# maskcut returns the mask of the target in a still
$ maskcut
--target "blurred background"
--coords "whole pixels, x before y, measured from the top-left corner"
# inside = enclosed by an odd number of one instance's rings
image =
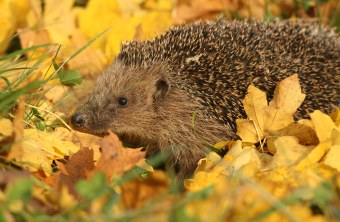
[[[244,19],[248,18],[260,20],[271,20],[276,18],[296,20],[300,18],[305,19],[314,19],[338,29],[340,25],[340,4],[338,0],[105,0],[0,0],[1,13],[0,18],[1,29],[0,36],[0,55],[20,49],[51,42],[61,44],[62,48],[62,57],[66,57],[100,33],[109,28],[110,30],[93,43],[91,47],[80,56],[69,64],[70,68],[78,67],[83,74],[97,72],[109,63],[119,51],[121,42],[133,39],[144,39],[151,38],[173,25],[190,22],[201,19],[214,19],[222,17],[229,19]],[[87,63],[85,68],[83,63]]]

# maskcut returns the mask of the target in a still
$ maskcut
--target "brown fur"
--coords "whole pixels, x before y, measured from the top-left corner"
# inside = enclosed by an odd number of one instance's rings
[[[82,114],[86,120],[86,124],[78,128],[74,125],[73,127],[81,131],[96,134],[100,134],[105,132],[109,129],[117,134],[129,144],[141,146],[145,146],[149,155],[154,155],[161,150],[171,155],[168,158],[168,164],[172,166],[177,165],[181,167],[177,177],[183,178],[189,175],[196,166],[199,159],[205,156],[208,151],[208,145],[228,138],[231,134],[228,129],[213,119],[207,119],[200,110],[204,107],[197,101],[192,101],[188,95],[180,89],[172,88],[169,82],[170,89],[156,89],[156,81],[169,79],[169,74],[164,70],[168,69],[166,64],[150,67],[125,67],[117,60],[111,67],[106,70],[104,74],[99,77],[92,96],[87,103],[76,112]],[[128,100],[128,105],[120,108],[116,101],[119,96],[125,96]]]

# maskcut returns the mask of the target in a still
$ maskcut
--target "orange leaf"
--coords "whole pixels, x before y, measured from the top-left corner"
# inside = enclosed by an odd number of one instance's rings
[[[116,135],[110,132],[110,134],[103,139],[101,143],[102,153],[101,157],[98,162],[95,169],[92,173],[100,171],[105,173],[109,181],[112,181],[113,176],[118,175],[118,176],[123,175],[126,171],[130,170],[134,166],[142,159],[145,157],[145,152],[141,152],[141,149],[123,148],[122,144]]]
[[[81,148],[78,152],[71,156],[69,160],[66,164],[59,163],[57,162],[58,167],[61,168],[59,172],[45,179],[46,183],[53,187],[60,188],[64,185],[68,188],[71,194],[76,194],[74,186],[79,180],[88,178],[89,172],[94,169],[93,156],[93,151],[88,148]]]

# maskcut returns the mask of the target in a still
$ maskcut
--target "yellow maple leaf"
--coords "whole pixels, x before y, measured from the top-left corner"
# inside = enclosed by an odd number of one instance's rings
[[[267,138],[274,136],[278,136],[283,134],[279,131],[291,125],[294,125],[293,115],[304,99],[306,95],[301,92],[301,88],[298,80],[298,76],[295,74],[281,81],[276,87],[272,101],[268,105],[265,93],[253,86],[249,86],[247,95],[244,100],[244,108],[248,118],[247,120],[241,119],[236,120],[237,126],[237,133],[241,138],[243,142],[256,143],[266,137]]]
[[[80,29],[82,31],[89,37],[93,37],[97,35],[104,30],[108,28],[112,25],[119,19],[120,19],[122,14],[119,3],[115,0],[108,1],[94,0],[90,0],[87,5],[85,9],[78,12],[79,14],[77,15]]]
[[[226,221],[221,218],[225,217],[227,211],[234,206],[234,199],[230,198],[231,197],[229,188],[231,184],[229,182],[227,178],[222,178],[212,187],[212,191],[208,197],[209,198],[198,199],[192,200],[185,204],[184,208],[185,212],[190,218],[194,218],[199,221]]]

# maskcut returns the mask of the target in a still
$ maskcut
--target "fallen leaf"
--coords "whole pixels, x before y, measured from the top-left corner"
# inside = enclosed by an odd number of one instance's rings
[[[334,168],[338,170],[340,173],[340,163],[339,159],[340,155],[340,145],[335,145],[331,147],[326,156],[324,162],[324,164]]]
[[[214,146],[215,149],[221,150],[227,147],[230,147],[231,146],[233,142],[231,141],[223,141],[216,143]]]
[[[121,196],[123,205],[125,209],[137,209],[156,198],[161,196],[166,194],[170,185],[168,177],[165,175],[164,171],[155,171],[149,175],[146,179],[142,180],[137,178],[130,181],[124,184],[121,188]]]
[[[100,142],[102,139],[101,137],[94,135],[84,133],[75,131],[71,131],[68,129],[64,127],[57,127],[51,134],[55,137],[56,137],[62,140],[71,142],[75,145],[79,147],[86,147],[92,149],[95,153],[96,151],[94,150],[99,150],[100,146]],[[96,152],[95,155],[99,155]]]
[[[9,119],[3,118],[1,118],[0,121],[0,136],[11,136],[13,132],[13,128],[12,123]]]
[[[327,115],[318,110],[317,110],[310,114],[310,116],[315,127],[316,133],[320,142],[326,141],[326,140],[330,139],[332,130],[336,127],[330,116]]]
[[[295,74],[278,83],[277,87],[275,89],[273,98],[269,104],[268,109],[266,113],[266,120],[264,130],[270,130],[272,131],[281,129],[287,126],[292,122],[294,122],[293,116],[302,103],[306,96],[306,95],[302,93],[297,74]]]
[[[77,16],[78,25],[81,32],[85,34],[88,38],[92,38],[116,23],[121,19],[121,12],[119,4],[116,0],[107,1],[95,0],[90,0],[85,9],[79,9]],[[105,45],[106,38],[101,38],[94,43],[94,47],[104,49]]]
[[[176,24],[182,23],[186,21],[191,21],[196,20],[200,18],[209,17],[213,14],[213,16],[223,11],[228,7],[228,3],[223,0],[208,1],[206,0],[182,0],[177,2],[176,10],[174,15]]]
[[[221,157],[216,153],[214,152],[210,152],[206,157],[199,160],[198,165],[195,171],[195,173],[201,171],[206,171],[211,169],[221,161]]]
[[[104,137],[101,143],[102,154],[95,168],[91,173],[93,174],[97,172],[104,172],[109,182],[112,180],[114,176],[120,176],[122,175],[136,165],[139,161],[145,157],[145,152],[141,152],[141,148],[139,149],[123,148],[122,144],[116,135],[110,132],[110,134]]]
[[[298,121],[299,122],[289,124],[288,126],[280,130],[277,132],[272,133],[278,135],[292,136],[296,137],[299,141],[300,144],[307,145],[317,145],[319,142],[318,138],[316,134],[314,125],[312,121],[306,119],[302,119]]]
[[[269,138],[273,136],[277,137],[282,133],[280,130],[294,123],[293,115],[305,98],[305,94],[301,93],[301,88],[298,80],[298,76],[295,74],[281,81],[277,86],[274,92],[274,96],[271,102],[267,105],[266,95],[260,90],[253,86],[249,86],[244,102],[244,108],[248,118],[247,120],[236,120],[237,126],[237,133],[241,138],[243,142],[255,143],[258,142],[264,138]]]
[[[333,121],[337,127],[340,127],[340,108],[336,108],[331,114],[332,115],[330,115]]]
[[[13,34],[15,30],[15,22],[14,18],[15,18],[12,13],[10,5],[11,1],[0,1],[0,6],[2,10],[2,11],[0,19],[1,27],[2,31],[0,33],[0,42],[5,44],[1,44],[0,47],[0,55],[6,50],[10,42],[9,39]]]
[[[331,135],[332,146],[331,147],[324,159],[323,162],[326,165],[336,169],[339,171],[340,171],[340,163],[339,159],[340,153],[340,130],[338,129],[333,129]]]
[[[24,122],[25,105],[25,101],[23,97],[19,98],[19,99],[16,111],[15,117],[13,121],[13,133],[14,143],[9,152],[7,156],[8,160],[21,160],[24,156],[23,150],[24,130],[25,123]]]
[[[61,85],[58,85],[54,86],[50,86],[47,88],[46,89],[46,94],[45,92],[44,97],[48,100],[53,104],[55,104],[59,101],[65,97],[68,91],[68,88],[65,86]]]
[[[320,161],[323,156],[327,153],[332,145],[332,141],[330,139],[322,142],[318,145],[308,154],[306,158],[302,159],[302,161],[294,168],[297,170],[302,170],[311,166],[315,164]]]
[[[26,31],[19,34],[20,39],[22,42],[24,48],[34,45],[38,45],[44,42],[32,42],[33,38],[38,38],[43,31],[47,42],[55,42],[67,45],[70,45],[70,41],[69,38],[73,33],[75,29],[75,16],[72,12],[73,0],[69,1],[47,0],[44,3],[44,9],[42,9],[41,2],[38,0],[30,0],[31,5],[31,9],[27,16],[28,27],[38,27],[38,31],[36,33],[34,30],[30,31]],[[25,34],[31,35],[31,38]]]
[[[44,180],[47,184],[57,189],[59,189],[64,186],[66,186],[72,195],[77,196],[74,185],[80,180],[83,179],[87,179],[95,167],[93,159],[93,151],[88,148],[81,148],[78,152],[70,156],[69,161],[65,164],[59,163],[57,162],[58,168],[59,166],[60,171],[48,177]]]
[[[300,144],[297,138],[290,136],[284,136],[276,139],[274,142],[275,149],[276,151],[271,162],[268,166],[269,169],[277,167],[282,167],[280,166],[288,167],[297,163],[302,159],[306,157],[314,147],[315,146],[304,146]]]
[[[204,171],[200,171],[195,173],[192,179],[186,179],[184,182],[184,186],[188,191],[192,192],[199,191],[201,190],[217,183],[224,178],[225,178],[225,173],[224,175],[225,168],[219,166],[217,167],[213,167],[215,168],[210,171],[206,172]]]
[[[59,211],[64,211],[71,210],[75,207],[76,207],[79,202],[78,201],[65,185],[64,185],[59,188],[60,189],[55,189],[51,190],[48,192],[40,192],[42,191],[36,189],[36,192],[34,192],[34,196],[38,198],[46,204],[52,204],[55,209]]]
[[[107,65],[110,61],[105,56],[104,51],[102,51],[92,45],[88,45],[80,54],[68,62],[68,68],[76,70],[81,73],[83,77],[94,79]],[[79,29],[75,29],[71,37],[71,43],[72,47],[65,49],[60,53],[66,57],[82,47],[88,44],[89,40]],[[104,37],[99,37],[93,44],[101,40]],[[85,90],[89,90],[88,88]],[[103,31],[105,30],[100,30]]]

